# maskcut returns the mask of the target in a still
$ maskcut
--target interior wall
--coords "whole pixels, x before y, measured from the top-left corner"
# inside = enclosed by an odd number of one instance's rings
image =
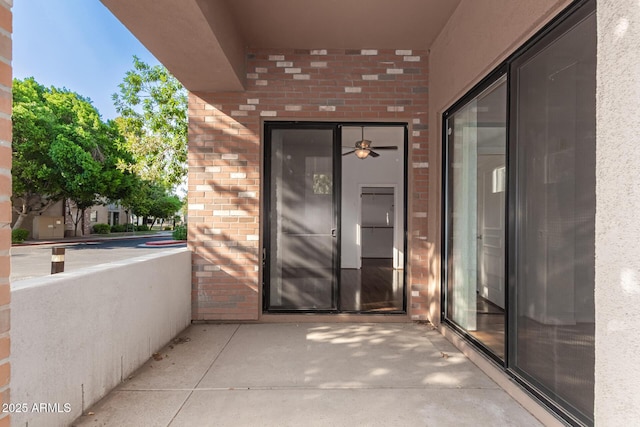
[[[403,251],[404,207],[402,200],[404,192],[404,127],[371,127],[367,126],[365,132],[365,138],[372,141],[374,145],[387,146],[394,145],[399,146],[398,151],[387,150],[379,152],[380,156],[376,158],[359,159],[353,154],[342,157],[342,169],[341,268],[360,268],[361,244],[362,223],[360,207],[361,203],[360,193],[363,186],[373,187],[377,186],[396,185],[396,198],[399,202],[394,204],[395,212],[395,223],[396,237],[394,243],[394,248],[400,255]],[[361,127],[350,127],[344,126],[342,136],[343,147],[349,146],[361,139]]]
[[[429,298],[429,319],[436,324],[440,324],[440,269],[441,230],[443,225],[441,214],[442,192],[442,113],[543,26],[569,4],[571,0],[546,0],[519,2],[508,0],[463,0],[433,44],[430,51],[430,62],[429,123],[429,152],[432,160],[429,169],[428,235],[427,244],[432,260],[428,266],[427,286]]]

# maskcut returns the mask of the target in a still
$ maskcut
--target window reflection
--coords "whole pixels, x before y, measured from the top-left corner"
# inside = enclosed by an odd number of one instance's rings
[[[505,305],[505,236],[506,142],[506,77],[503,76],[448,119],[449,183],[448,270],[447,317],[490,349],[499,357],[504,357]]]

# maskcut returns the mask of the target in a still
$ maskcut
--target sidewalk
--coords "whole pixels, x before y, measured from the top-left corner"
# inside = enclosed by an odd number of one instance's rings
[[[412,323],[353,324],[193,324],[112,392],[77,419],[73,426],[172,426],[413,426],[537,426],[541,424],[430,326]]]

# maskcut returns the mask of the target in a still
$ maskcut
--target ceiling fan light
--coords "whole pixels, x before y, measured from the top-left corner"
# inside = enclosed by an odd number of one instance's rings
[[[369,150],[367,149],[356,149],[355,151],[355,155],[360,159],[364,159],[368,157],[369,155]]]

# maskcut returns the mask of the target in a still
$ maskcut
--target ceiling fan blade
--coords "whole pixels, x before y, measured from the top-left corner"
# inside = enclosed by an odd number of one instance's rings
[[[372,157],[377,157],[381,155],[371,150],[369,150],[369,155]]]
[[[376,147],[371,147],[377,150],[396,150],[399,148],[396,146],[374,146]]]
[[[341,155],[345,156],[355,152],[357,150],[352,150],[347,152],[346,152]]]

